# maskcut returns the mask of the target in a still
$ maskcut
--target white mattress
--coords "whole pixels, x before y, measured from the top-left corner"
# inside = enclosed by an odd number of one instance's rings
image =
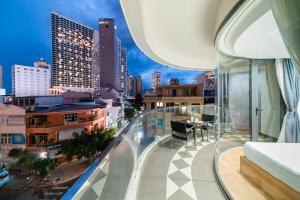
[[[247,158],[258,166],[265,170],[270,174],[283,182],[295,190],[300,192],[300,143],[267,143],[251,142],[247,142],[244,147],[244,153]]]

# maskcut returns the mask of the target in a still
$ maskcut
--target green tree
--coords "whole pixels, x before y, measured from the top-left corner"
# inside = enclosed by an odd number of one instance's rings
[[[15,149],[11,149],[9,152],[8,156],[12,158],[16,158],[20,157],[23,153],[23,150],[21,149],[13,148]]]
[[[55,165],[53,161],[47,158],[45,159],[40,158],[25,150],[19,149],[11,149],[8,155],[13,158],[17,159],[16,165],[22,169],[32,174],[36,174],[37,175],[41,178],[45,178],[48,174],[49,172],[55,168]]]
[[[36,159],[34,163],[33,161],[33,167],[35,170],[38,176],[42,179],[46,177],[50,171],[50,170],[54,170],[56,166],[54,162],[52,160],[48,159]]]
[[[143,98],[141,94],[139,93],[138,92],[135,96],[135,99],[133,104],[133,108],[134,108],[138,111],[140,111],[142,106],[143,106]]]
[[[13,158],[17,159],[16,165],[22,169],[28,172],[33,172],[33,162],[35,161],[36,157],[32,154],[26,151],[27,150],[18,149],[14,148],[9,151],[8,156]]]
[[[106,148],[114,138],[115,133],[115,129],[106,129],[94,127],[91,131],[84,130],[81,134],[74,134],[74,137],[70,140],[62,142],[62,146],[61,151],[66,157],[70,162],[75,155],[79,160],[83,158],[89,159],[91,163],[92,162],[98,154]]]
[[[61,142],[62,147],[61,148],[61,153],[62,153],[66,156],[68,161],[70,161],[72,160],[74,156],[78,154],[78,146],[81,145],[80,142],[80,137],[79,139],[80,134],[76,132],[74,132],[73,135],[73,139],[68,140]]]
[[[124,110],[125,118],[126,118],[130,120],[131,119],[134,117],[137,111],[135,108],[127,108]]]

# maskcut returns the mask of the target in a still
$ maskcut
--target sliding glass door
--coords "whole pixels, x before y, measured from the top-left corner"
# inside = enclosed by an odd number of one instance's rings
[[[284,103],[282,99],[280,90],[277,79],[275,65],[275,60],[251,60],[250,94],[251,127],[251,131],[252,141],[277,141],[280,131],[283,117],[284,109]]]
[[[250,65],[251,63],[249,59],[230,57],[222,54],[221,53],[219,57],[218,76],[217,105],[218,109],[217,126],[217,149],[221,149],[243,144],[251,139],[250,128],[251,121],[250,114]]]
[[[278,83],[275,66],[275,60],[257,60],[232,57],[221,54],[219,55],[218,77],[217,104],[218,108],[217,133],[218,148],[241,145],[248,141],[276,142],[280,132],[285,110],[285,105],[282,99],[281,92]]]

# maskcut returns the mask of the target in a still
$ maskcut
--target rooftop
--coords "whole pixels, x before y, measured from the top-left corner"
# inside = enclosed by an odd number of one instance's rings
[[[48,107],[36,107],[36,111],[35,112],[43,113],[52,112],[66,112],[73,111],[84,110],[88,110],[100,108],[105,108],[105,106],[97,104],[93,105],[79,104],[81,105],[73,104],[63,104],[65,105],[60,105]]]
[[[190,87],[195,87],[204,85],[202,84],[179,84],[177,85],[158,85],[155,87],[160,88],[179,88]]]

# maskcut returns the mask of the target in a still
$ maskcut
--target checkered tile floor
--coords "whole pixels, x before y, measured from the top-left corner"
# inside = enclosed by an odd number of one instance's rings
[[[188,142],[187,146],[183,146],[176,152],[171,161],[169,166],[167,179],[166,192],[166,199],[169,200],[178,199],[193,200],[197,199],[192,179],[192,171],[191,167],[196,154],[205,146],[211,143],[215,142],[214,136],[210,136],[209,141],[205,142],[200,141],[200,138],[197,138],[196,143],[196,149],[193,142],[193,141]]]
[[[203,138],[206,142],[202,142],[198,136],[195,149],[193,141],[190,141],[187,146],[183,146],[176,152],[171,161],[169,166],[167,179],[166,194],[166,200],[176,200],[180,199],[191,200],[195,200],[197,199],[193,183],[193,179],[191,170],[192,164],[196,154],[204,147],[207,145],[215,142],[215,138],[211,133],[208,140],[210,141],[206,141],[206,137]],[[229,133],[222,135],[220,141],[237,141],[243,143],[251,139],[250,135],[246,132],[235,132],[233,133]],[[271,140],[266,137],[260,136],[258,141],[266,141]]]
[[[250,133],[241,131],[237,131],[237,132],[230,133],[226,133],[221,137],[221,141],[238,141],[243,142],[250,141],[251,139]],[[258,138],[258,142],[273,142],[275,141],[271,138],[267,136],[262,135],[260,134]]]

